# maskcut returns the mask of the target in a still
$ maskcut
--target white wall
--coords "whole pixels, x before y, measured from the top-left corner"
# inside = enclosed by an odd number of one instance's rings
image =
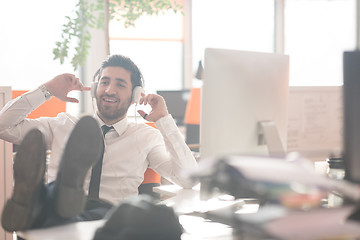
[[[71,0],[37,0],[35,1],[21,0],[15,1],[2,1],[0,9],[0,27],[2,34],[0,41],[0,65],[2,69],[1,85],[11,85],[16,89],[31,89],[54,76],[65,71],[73,71],[69,64],[61,66],[59,62],[53,60],[52,50],[55,46],[55,41],[60,40],[61,28],[62,24],[65,23],[65,15],[68,15],[74,7],[75,1]]]
[[[53,55],[52,50],[55,46],[55,42],[61,39],[61,28],[65,21],[65,16],[70,14],[75,5],[76,1],[72,0],[38,0],[34,1],[22,0],[0,2],[0,29],[1,33],[0,42],[0,61],[1,75],[0,86],[12,86],[13,89],[20,90],[26,90],[35,88],[44,82],[49,80],[56,75],[66,72],[74,72],[70,64],[60,65],[58,60],[53,60]],[[69,106],[68,110],[75,109],[79,106]]]

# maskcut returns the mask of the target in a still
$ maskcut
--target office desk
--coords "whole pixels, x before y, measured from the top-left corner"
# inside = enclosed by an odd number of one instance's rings
[[[193,189],[184,189],[176,185],[163,185],[159,187],[154,187],[153,191],[159,193],[167,199],[160,203],[163,204],[174,209],[174,210],[179,216],[179,221],[184,229],[184,233],[181,238],[183,240],[197,240],[201,239],[206,240],[206,239],[217,240],[231,240],[240,239],[231,227],[225,224],[220,223],[208,220],[201,216],[203,212],[209,211],[221,208],[234,207],[239,207],[238,213],[255,213],[258,209],[258,204],[245,204],[245,199],[233,201],[225,198],[221,199],[215,198],[208,201],[200,201],[200,185],[195,186]]]
[[[97,228],[101,227],[105,221],[103,220],[97,220],[99,221],[81,222],[60,226],[44,229],[26,231],[19,234],[19,235],[27,240],[92,240],[94,234]],[[200,217],[181,215],[179,217],[179,221],[183,227],[184,227],[185,231],[181,238],[183,240],[197,240],[201,239],[224,240],[233,240],[232,233],[232,229],[226,225],[218,223],[206,221],[206,220]]]
[[[265,239],[263,238],[255,238],[247,233],[239,233],[232,228],[225,224],[214,222],[202,217],[201,212],[234,204],[241,206],[237,213],[245,220],[244,223],[247,224],[252,221],[257,213],[261,213],[264,207],[258,208],[258,204],[248,204],[240,201],[236,203],[216,200],[215,203],[211,201],[206,202],[200,201],[199,194],[199,185],[193,189],[183,189],[174,185],[156,187],[154,191],[164,194],[171,197],[160,203],[174,208],[175,212],[179,215],[179,220],[184,229],[184,233],[181,238],[183,240],[196,240],[200,239],[223,240],[250,239]],[[360,239],[360,223],[345,221],[354,208],[352,206],[330,209],[324,208],[310,212],[305,211],[287,215],[261,225],[261,228],[272,234],[280,239],[295,239],[304,240],[334,239],[349,240]],[[21,233],[22,237],[28,240],[91,240],[96,230],[104,224],[104,220],[81,222],[46,229],[36,230],[32,230]],[[268,239],[277,239],[275,238],[265,238]],[[200,214],[194,214],[195,211]]]
[[[105,221],[103,220],[96,220],[98,221],[80,222],[74,223],[61,226],[51,227],[51,228],[31,230],[24,232],[18,233],[19,236],[27,240],[91,240],[97,228],[101,227]]]
[[[215,198],[205,201],[200,200],[200,185],[197,185],[191,189],[184,189],[176,185],[161,185],[163,186],[153,188],[153,191],[161,194],[169,197],[168,199],[162,201],[161,203],[169,207],[172,207],[178,215],[183,215],[188,214],[194,212],[203,212],[229,207],[236,207],[241,208],[236,212],[241,213],[253,213],[257,211],[259,207],[257,203],[253,202],[253,199],[242,199],[234,200],[230,198],[222,197],[224,198]]]
[[[230,240],[234,239],[232,236],[232,230],[228,225],[213,222],[206,220],[202,217],[185,215],[196,209],[204,208],[200,205],[199,194],[199,185],[193,189],[183,189],[174,185],[168,185],[170,186],[158,187],[153,191],[159,192],[170,197],[159,204],[164,204],[173,207],[175,211],[179,214],[179,220],[185,230],[181,240],[196,240],[200,239],[225,240]],[[97,228],[101,227],[104,224],[105,220],[97,220],[99,221],[79,222],[45,229],[31,230],[19,233],[19,235],[27,240],[92,240],[94,234]]]

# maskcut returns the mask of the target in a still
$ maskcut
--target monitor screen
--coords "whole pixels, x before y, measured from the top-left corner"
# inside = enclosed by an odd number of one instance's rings
[[[204,75],[204,81],[202,89],[200,135],[200,151],[201,159],[208,157],[216,157],[233,154],[250,155],[273,155],[269,152],[274,145],[281,144],[280,149],[275,150],[281,155],[285,153],[287,130],[287,107],[289,83],[289,56],[271,53],[250,52],[245,51],[209,48],[205,50]],[[267,137],[265,145],[263,139],[265,130]]]
[[[189,99],[190,95],[190,91],[189,89],[186,89],[182,90],[158,90],[156,93],[160,95],[165,99],[169,113],[170,113],[176,122],[177,125],[180,126],[184,125],[184,120],[187,103]]]

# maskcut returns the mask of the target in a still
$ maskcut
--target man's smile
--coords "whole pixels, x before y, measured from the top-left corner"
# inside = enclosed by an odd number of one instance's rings
[[[103,98],[102,96],[102,101],[106,103],[109,103],[110,104],[119,102],[119,99],[114,97],[112,97],[104,96]]]

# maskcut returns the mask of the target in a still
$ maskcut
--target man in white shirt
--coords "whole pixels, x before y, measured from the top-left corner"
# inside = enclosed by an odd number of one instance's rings
[[[142,123],[138,124],[129,122],[126,115],[129,107],[136,99],[133,98],[134,90],[137,86],[143,86],[142,74],[138,68],[129,58],[119,55],[113,55],[104,61],[94,77],[94,98],[96,102],[97,109],[94,116],[100,128],[104,125],[112,127],[104,137],[105,147],[102,165],[100,186],[98,193],[100,207],[104,207],[101,203],[105,203],[105,212],[85,217],[84,220],[100,219],[104,215],[109,206],[116,205],[122,200],[138,193],[138,186],[142,183],[145,171],[148,167],[153,169],[163,177],[185,188],[192,188],[195,183],[191,180],[184,177],[182,173],[197,167],[197,163],[167,109],[164,99],[158,95],[141,93],[139,104],[151,105],[151,110],[148,114],[141,110],[137,111],[145,120],[155,122],[157,129],[148,126]],[[47,149],[52,151],[47,173],[49,182],[55,181],[62,161],[65,145],[65,152],[69,145],[68,139],[79,119],[67,113],[61,113],[56,117],[52,118],[46,117],[33,120],[25,118],[29,113],[53,96],[63,101],[76,102],[79,100],[66,96],[72,90],[89,91],[90,87],[84,87],[77,77],[71,74],[62,74],[45,83],[40,87],[21,96],[9,102],[0,112],[0,138],[18,145],[30,131],[35,128],[40,129],[44,137]],[[65,207],[60,207],[56,213],[62,218],[75,218],[79,213],[70,208],[65,215],[61,215]],[[89,170],[84,178],[83,187],[86,193],[89,189],[91,174]],[[75,135],[74,145],[77,145],[76,141],[82,137]],[[47,225],[59,224],[55,221]],[[33,227],[31,224],[25,228]],[[88,165],[93,165],[95,160]],[[73,209],[79,210],[80,206]],[[92,134],[96,136],[96,132]]]

